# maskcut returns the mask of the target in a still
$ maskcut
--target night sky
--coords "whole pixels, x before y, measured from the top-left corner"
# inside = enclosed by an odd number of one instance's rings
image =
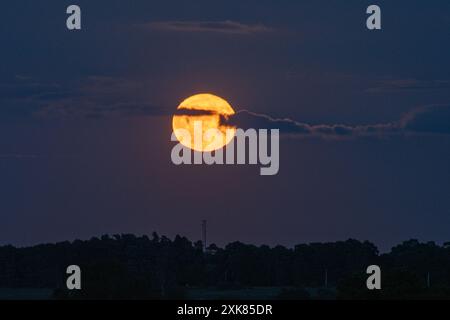
[[[119,233],[149,234],[154,231],[172,237],[178,233],[197,241],[201,236],[201,219],[208,219],[208,241],[221,245],[237,240],[249,243],[292,246],[298,243],[343,240],[350,238],[372,241],[383,250],[410,238],[440,242],[450,241],[450,6],[449,0],[347,1],[253,1],[247,0],[197,1],[48,1],[16,0],[2,4],[0,26],[0,244],[26,245]],[[259,176],[259,165],[208,166],[174,166],[171,161],[171,119],[179,103],[190,95],[208,91],[227,99],[235,110],[267,115],[271,126],[281,128],[280,171],[276,176]],[[371,4],[380,5],[382,12],[382,31],[369,31],[366,27],[366,7]],[[66,7],[78,3],[82,12],[82,31],[69,31],[66,27]],[[309,128],[326,127],[330,132],[324,136],[282,129],[291,120]]]

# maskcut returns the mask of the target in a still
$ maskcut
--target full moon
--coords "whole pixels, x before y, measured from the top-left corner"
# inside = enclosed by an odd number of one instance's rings
[[[210,152],[222,148],[232,140],[236,131],[235,127],[221,124],[220,117],[227,117],[235,113],[230,104],[222,98],[211,94],[196,94],[182,101],[178,107],[179,113],[173,116],[172,125],[175,135],[181,144],[193,150],[203,152]],[[201,145],[194,145],[194,124],[200,120],[202,127],[202,141]],[[223,138],[218,140],[216,136],[207,138],[204,134],[208,129],[218,129],[222,134]],[[190,141],[184,138],[181,134],[177,134],[177,129],[182,129],[187,130],[190,134]],[[182,110],[186,110],[186,114],[182,114]]]

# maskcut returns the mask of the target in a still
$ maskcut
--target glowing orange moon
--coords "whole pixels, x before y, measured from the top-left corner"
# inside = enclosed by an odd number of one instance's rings
[[[193,113],[191,114],[177,114],[173,116],[172,123],[173,130],[178,140],[181,144],[194,150],[202,152],[209,152],[220,149],[229,143],[233,138],[236,131],[235,127],[221,124],[220,119],[221,116],[227,117],[235,113],[230,104],[222,98],[211,94],[197,94],[188,98],[181,102],[177,109],[182,110],[199,111],[198,115]],[[202,129],[202,140],[201,144],[194,145],[194,123],[201,121]],[[220,131],[223,137],[219,139],[215,136],[209,138],[203,134],[209,129],[216,129]],[[190,134],[190,141],[177,132],[177,129],[186,129]],[[200,114],[203,110],[206,114]]]

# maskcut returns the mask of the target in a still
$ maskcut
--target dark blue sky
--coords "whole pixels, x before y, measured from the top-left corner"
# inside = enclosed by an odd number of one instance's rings
[[[19,0],[2,5],[0,33],[0,242],[20,245],[87,237],[104,233],[149,233],[154,230],[170,236],[180,233],[194,239],[200,238],[200,219],[208,218],[211,241],[221,244],[235,240],[257,243],[294,245],[301,242],[342,240],[350,237],[372,241],[383,249],[408,238],[449,242],[450,205],[450,2],[446,1],[164,1],[31,1]],[[344,125],[354,129],[374,125],[396,124],[402,130],[397,134],[381,133],[375,137],[358,136],[323,138],[292,135],[281,139],[280,173],[273,177],[261,177],[256,166],[203,167],[173,166],[170,160],[171,115],[181,100],[198,92],[211,92],[226,98],[237,111],[245,109],[277,118],[287,118],[310,125]],[[82,31],[69,32],[66,28],[66,6],[75,2],[82,11]],[[365,26],[366,11],[368,4],[378,4],[382,10],[382,31],[368,31]]]

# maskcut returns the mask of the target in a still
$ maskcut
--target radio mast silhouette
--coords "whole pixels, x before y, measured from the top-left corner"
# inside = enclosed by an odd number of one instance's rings
[[[203,251],[206,252],[207,244],[206,245],[207,228],[207,222],[206,220],[202,220],[202,237],[203,247]]]

